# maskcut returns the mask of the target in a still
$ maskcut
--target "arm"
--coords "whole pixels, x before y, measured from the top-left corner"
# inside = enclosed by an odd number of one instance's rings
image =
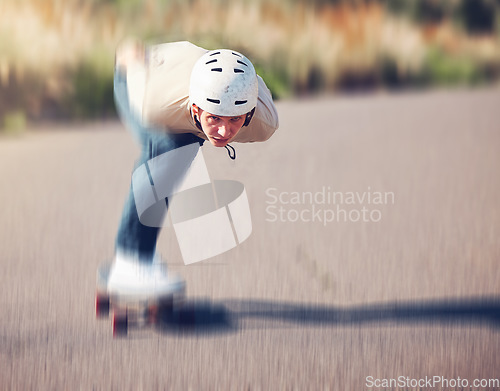
[[[142,42],[136,39],[127,39],[119,45],[116,51],[115,62],[115,72],[119,72],[126,75],[129,100],[129,104],[133,111],[139,118],[143,119],[143,104],[146,82],[146,47]]]

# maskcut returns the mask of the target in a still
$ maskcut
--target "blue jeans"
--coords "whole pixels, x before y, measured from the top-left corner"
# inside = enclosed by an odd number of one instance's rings
[[[141,155],[135,167],[142,165],[151,159],[174,149],[197,142],[201,146],[204,140],[190,133],[175,134],[169,133],[164,129],[157,129],[145,127],[140,120],[131,109],[129,102],[126,78],[124,74],[116,70],[114,77],[114,94],[117,110],[122,121],[135,137],[141,148]],[[115,249],[130,256],[136,257],[142,262],[152,262],[155,253],[157,240],[160,228],[156,227],[145,226],[140,222],[135,203],[134,194],[131,186],[123,211],[116,238]]]

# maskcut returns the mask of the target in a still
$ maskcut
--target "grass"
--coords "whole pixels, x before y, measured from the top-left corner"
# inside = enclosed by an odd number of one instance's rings
[[[388,88],[410,85],[447,85],[484,83],[499,79],[500,73],[500,33],[468,34],[450,19],[443,18],[453,4],[469,0],[447,1],[442,11],[430,13],[441,17],[428,23],[420,7],[416,12],[412,1],[400,2],[412,7],[408,13],[419,17],[408,18],[401,16],[401,6],[395,14],[388,11],[397,1],[361,1],[241,0],[237,1],[217,0],[162,1],[158,0],[1,0],[0,13],[0,117],[21,109],[30,119],[47,116],[66,117],[101,117],[113,115],[112,80],[114,49],[123,38],[133,35],[151,42],[189,40],[206,48],[229,47],[244,52],[255,64],[276,98],[297,94],[355,88]]]
[[[25,130],[27,125],[26,120],[26,113],[22,110],[16,110],[18,111],[9,112],[5,113],[3,121],[3,129],[5,133],[12,135],[16,135],[20,134]]]

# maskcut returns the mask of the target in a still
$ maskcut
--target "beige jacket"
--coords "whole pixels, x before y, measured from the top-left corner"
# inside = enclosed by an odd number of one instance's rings
[[[129,100],[132,108],[146,126],[163,129],[173,133],[192,133],[201,138],[207,140],[205,134],[197,128],[190,114],[189,87],[191,70],[197,60],[208,51],[187,42],[176,42],[152,46],[147,49],[147,61],[143,64],[136,64],[127,69],[127,80]],[[279,126],[278,115],[269,90],[260,76],[258,76],[259,90],[256,110],[249,126],[242,128],[233,141],[238,142],[255,142],[268,140]]]

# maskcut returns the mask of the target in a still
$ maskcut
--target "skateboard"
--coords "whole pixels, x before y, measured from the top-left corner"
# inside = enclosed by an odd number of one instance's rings
[[[145,298],[130,296],[125,297],[116,295],[109,294],[107,287],[108,280],[111,268],[111,263],[106,263],[99,267],[97,273],[97,286],[95,300],[96,319],[100,319],[112,317],[112,321],[113,337],[126,336],[130,326],[140,327],[157,324],[159,319],[159,314],[171,313],[181,303],[185,296],[185,286],[168,295]]]

